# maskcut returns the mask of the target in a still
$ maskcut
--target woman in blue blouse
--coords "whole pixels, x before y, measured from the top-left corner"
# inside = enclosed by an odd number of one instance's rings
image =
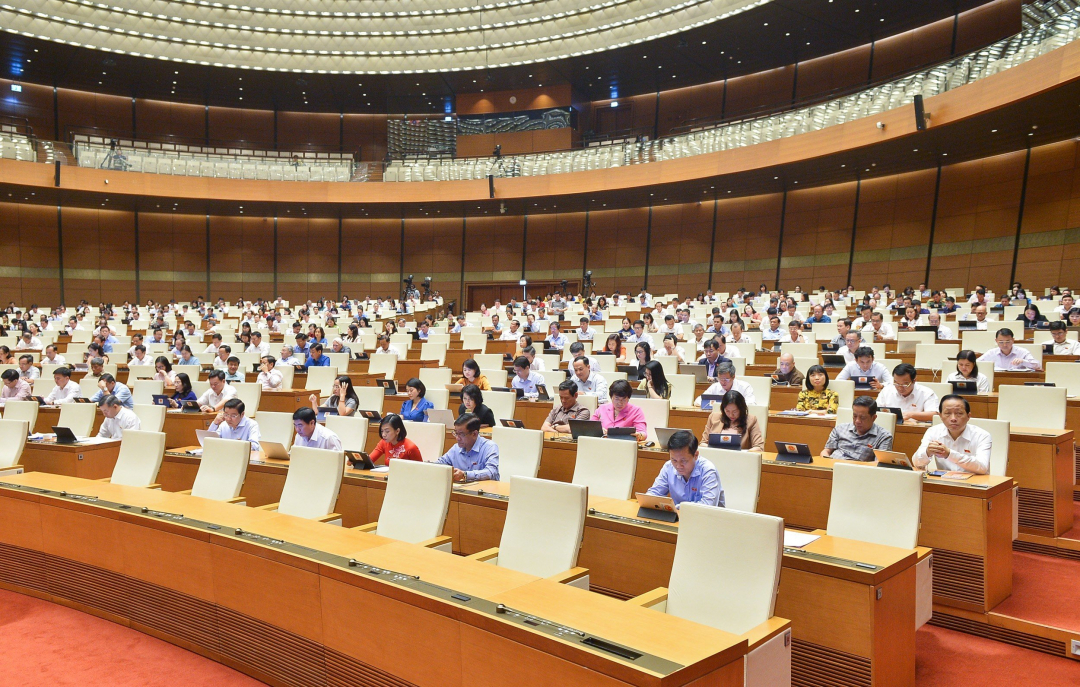
[[[193,392],[189,376],[185,373],[181,372],[174,375],[174,393],[170,401],[170,406],[174,408],[179,407],[185,401],[198,401],[197,397]]]
[[[406,385],[406,389],[409,399],[403,403],[400,415],[403,420],[422,422],[427,422],[427,417],[424,411],[434,408],[433,404],[424,398],[426,394],[426,388],[423,382],[416,378],[411,378]]]

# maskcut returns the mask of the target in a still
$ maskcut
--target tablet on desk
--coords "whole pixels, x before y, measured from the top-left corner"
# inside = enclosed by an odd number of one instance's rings
[[[889,412],[893,414],[897,417],[897,422],[901,424],[904,420],[904,417],[902,409],[898,407],[879,407],[879,410]]]
[[[664,522],[678,522],[678,515],[676,507],[672,499],[668,496],[657,496],[644,493],[636,493],[636,499],[639,504],[639,509],[637,517],[663,521]]]
[[[775,441],[774,444],[776,448],[777,454],[776,460],[782,462],[808,464],[814,462],[808,445],[803,443]]]
[[[525,428],[524,422],[520,420],[514,419],[504,419],[506,418],[500,420],[501,426],[509,428],[518,428],[522,429]]]
[[[637,442],[636,429],[633,427],[609,427],[607,431],[607,435],[609,439],[631,440]]]
[[[327,416],[332,415],[339,415],[338,409],[334,407],[319,407],[317,410],[317,422],[325,422]]]
[[[955,380],[950,382],[954,393],[961,395],[977,395],[978,393],[977,382],[972,380]]]
[[[567,421],[570,428],[572,438],[575,442],[581,437],[603,437],[604,434],[601,422],[593,420],[581,420],[571,419]]]
[[[720,448],[734,450],[741,450],[741,447],[743,435],[739,434],[729,434],[713,433],[708,436],[708,446],[711,448]]]
[[[439,410],[434,408],[425,410],[426,421],[429,423],[443,423],[448,429],[454,426],[455,417],[452,411],[445,409]]]
[[[825,368],[843,368],[847,365],[845,358],[842,354],[825,354],[823,353],[821,357]]]
[[[657,445],[660,449],[667,450],[670,439],[676,432],[683,431],[688,431],[678,428],[671,428],[657,427],[655,431],[657,438]]]
[[[708,382],[707,367],[706,365],[694,364],[683,364],[679,366],[679,374],[694,374],[696,384],[703,384]]]
[[[353,468],[367,470],[374,470],[375,467],[368,453],[361,451],[355,451],[345,450],[345,456],[349,463]]]
[[[182,407],[182,412],[187,413],[201,413],[201,409],[199,405],[198,401],[192,401],[184,401]]]
[[[855,389],[867,390],[872,388],[871,381],[875,377],[871,376],[854,376],[855,385]]]
[[[378,379],[376,381],[378,386],[383,388],[385,395],[390,396],[396,395],[397,393],[396,381],[392,379]]]
[[[74,434],[70,428],[57,426],[52,428],[56,438],[56,444],[76,444],[80,439]]]
[[[840,347],[840,345],[836,343],[827,342],[821,344],[821,349],[822,353],[834,353],[838,351]]]
[[[153,405],[163,406],[167,408],[170,406],[170,397],[166,395],[162,394],[154,394],[152,397],[152,401]]]
[[[382,419],[378,411],[370,410],[359,410],[359,415],[369,420],[369,422],[381,422]]]
[[[914,470],[914,466],[908,456],[901,452],[878,450],[874,450],[874,455],[879,467],[909,470]]]
[[[708,394],[703,394],[701,398],[701,410],[711,410],[714,404],[720,402],[723,397],[722,395]]]
[[[32,395],[28,397],[28,401],[29,400],[38,402],[40,406],[46,405],[46,401],[44,397],[40,396]]]

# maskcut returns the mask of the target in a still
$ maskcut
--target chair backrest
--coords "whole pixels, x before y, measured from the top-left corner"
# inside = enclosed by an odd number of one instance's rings
[[[959,344],[918,343],[915,347],[915,368],[922,369],[940,370],[946,366],[949,358],[955,359],[959,351]]]
[[[441,389],[451,382],[452,372],[449,368],[441,367],[436,368],[421,368],[419,371],[419,378],[425,385],[428,389]]]
[[[426,391],[425,398],[432,403],[435,409],[444,410],[449,408],[449,391],[445,388],[436,388],[428,387]]]
[[[630,399],[630,403],[641,408],[645,417],[647,428],[647,440],[657,442],[656,431],[656,427],[667,427],[668,425],[670,410],[670,402],[666,399],[651,399],[636,397]]]
[[[440,367],[444,364],[448,345],[439,343],[423,342],[421,345],[421,350],[420,359],[425,360],[437,360]]]
[[[844,380],[830,379],[828,388],[836,392],[838,397],[838,407],[843,407],[850,408],[854,400],[855,394],[855,384],[854,380]]]
[[[508,481],[514,476],[535,477],[538,471],[543,447],[543,432],[537,430],[497,426],[492,428],[492,439],[499,448],[499,481]]]
[[[767,435],[767,430],[769,418],[769,410],[768,406],[757,404],[747,404],[748,414],[756,418],[758,423],[758,426],[763,437]]]
[[[18,464],[24,449],[29,431],[29,426],[25,420],[3,419],[0,423],[0,469],[6,469]]]
[[[442,534],[447,514],[452,487],[453,468],[449,465],[395,459],[390,461],[387,484],[378,521],[377,535],[414,544],[431,539]]]
[[[436,460],[444,454],[447,427],[441,423],[433,423],[409,421],[403,421],[408,437],[418,448],[424,461],[431,462]]]
[[[477,364],[481,370],[490,369],[501,369],[504,363],[502,355],[497,353],[479,353],[473,355],[473,359]]]
[[[66,403],[61,406],[57,426],[67,427],[77,436],[90,436],[98,408],[96,404],[90,403]]]
[[[498,566],[541,577],[547,577],[575,568],[582,540],[589,491],[588,486],[519,476],[510,479],[510,494],[499,549]]]
[[[8,401],[3,408],[3,418],[7,420],[22,421],[27,423],[28,431],[34,431],[40,406],[36,401]]]
[[[980,354],[996,348],[996,337],[995,332],[999,327],[990,324],[986,330],[963,330],[961,333],[961,340],[962,348],[968,350],[972,350]]]
[[[282,375],[281,389],[288,390],[293,388],[295,374],[296,368],[290,365],[282,366],[276,368],[278,372]]]
[[[191,493],[194,496],[221,501],[225,501],[238,497],[244,483],[250,458],[251,448],[250,442],[209,437],[203,441],[203,453]],[[260,432],[265,436],[260,425]]]
[[[624,500],[630,498],[636,472],[637,460],[637,442],[593,437],[579,437],[572,483],[587,486],[593,495]]]
[[[133,411],[139,420],[140,429],[145,431],[162,432],[166,414],[166,410],[165,406],[135,403],[133,407]]]
[[[365,451],[369,430],[369,422],[367,418],[356,415],[350,416],[330,415],[326,417],[325,424],[326,429],[334,432],[339,437],[343,450],[354,451]]]
[[[517,401],[515,392],[504,392],[488,391],[483,394],[485,403],[492,411],[496,421],[503,419],[514,419]]]
[[[950,383],[936,382],[927,382],[919,379],[918,384],[931,390],[937,397],[939,401],[945,396],[952,393],[952,387]]]
[[[883,428],[895,437],[896,415],[890,412],[879,410],[875,418],[875,424]],[[838,425],[846,423],[851,423],[853,418],[853,411],[851,407],[845,407],[841,405],[837,411],[835,424]]]
[[[760,376],[736,376],[736,379],[743,381],[750,385],[754,392],[755,398],[758,404],[768,406],[771,400],[772,384],[771,378]]]
[[[902,548],[914,548],[918,540],[921,508],[923,475],[917,471],[897,470],[845,463],[836,463],[833,468],[833,479],[827,529],[829,535]]]
[[[334,380],[337,376],[337,368],[333,366],[310,366],[307,371],[306,389],[317,390],[321,396],[330,396]]]
[[[330,365],[337,368],[338,370],[347,371],[349,363],[349,354],[343,352],[341,353],[325,352],[324,353],[330,360]]]
[[[245,412],[250,415],[256,415],[258,409],[263,389],[261,384],[257,383],[249,383],[233,382],[232,385],[236,391],[237,397],[245,404]]]
[[[679,532],[668,588],[667,613],[736,634],[742,634],[772,617],[778,587],[783,547],[783,519],[776,517],[684,502],[681,506]]]
[[[721,487],[724,493],[726,508],[747,512],[755,512],[759,497],[762,453],[703,447],[699,449],[701,457],[708,459],[716,467]]]
[[[1008,421],[969,417],[969,423],[986,430],[991,434],[992,444],[990,460],[989,474],[996,476],[1006,476],[1008,472],[1008,458],[1011,427]],[[937,425],[943,423],[940,415],[935,415],[932,419],[932,424]]]
[[[147,487],[155,482],[163,460],[166,437],[165,433],[140,430],[125,430],[123,435],[117,460],[112,473],[111,483],[137,487]]]
[[[496,369],[480,368],[480,374],[487,377],[489,384],[493,387],[506,386],[508,374],[505,369]]]
[[[558,385],[568,378],[565,371],[556,369],[547,369],[549,370],[537,371],[537,374],[544,378],[544,383],[548,390],[551,396],[557,395],[558,391]]]
[[[584,394],[578,393],[577,402],[582,406],[593,412],[596,410],[599,404],[599,397],[595,394]],[[562,404],[557,396],[553,400],[553,408]]]
[[[398,356],[391,354],[380,354],[378,355],[371,355],[369,361],[368,372],[372,374],[383,374],[385,379],[393,379],[396,371]]]
[[[744,376],[746,368],[747,362],[746,358],[740,357],[733,357],[729,359],[735,370],[737,376]]]
[[[653,357],[660,363],[664,371],[666,377],[670,379],[671,376],[677,373],[678,362],[676,357],[668,355],[659,355],[659,354]]]
[[[357,396],[358,404],[358,410],[364,410],[375,411],[382,414],[384,409],[386,396],[383,388],[378,386],[354,386],[353,389]]]
[[[1045,381],[1067,389],[1067,396],[1075,396],[1080,395],[1080,366],[1073,362],[1048,362],[1045,366]]]
[[[784,342],[781,348],[781,352],[790,354],[797,358],[816,358],[819,352],[819,347],[817,343],[794,343]]]
[[[137,384],[138,380],[151,379],[156,373],[156,368],[152,365],[135,365],[129,367],[129,371],[128,375],[129,383]]]
[[[293,446],[290,452],[290,465],[279,502],[278,512],[299,517],[311,519],[321,518],[333,512],[339,492],[344,469],[344,452],[306,447]]]
[[[137,379],[132,382],[131,391],[133,403],[137,404],[148,405],[153,404],[153,395],[159,395],[164,393],[164,382],[159,380],[145,379]]]
[[[1067,396],[1067,387],[1032,387],[1002,384],[999,388],[997,419],[1007,421],[1014,427],[1049,429],[1065,429]]]
[[[668,375],[667,379],[672,388],[672,392],[670,398],[670,407],[692,407],[694,398],[696,394],[696,379],[694,375],[684,374],[676,374],[672,375]]]
[[[79,381],[80,391],[81,395],[89,398],[96,394],[99,390],[98,383],[100,378],[96,377],[92,377],[88,375]]]
[[[287,450],[291,447],[294,435],[294,426],[291,412],[283,412],[262,411],[257,413],[254,418],[259,427],[260,439],[282,444]]]
[[[818,357],[803,357],[801,356],[794,359],[794,367],[805,375],[812,366],[820,364]]]

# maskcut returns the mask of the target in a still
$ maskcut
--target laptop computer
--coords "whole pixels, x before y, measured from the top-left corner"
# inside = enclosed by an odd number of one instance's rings
[[[714,404],[719,402],[723,397],[722,395],[710,394],[703,394],[701,398],[701,410],[711,410]]]
[[[378,386],[382,387],[385,395],[390,396],[396,395],[398,393],[395,380],[391,379],[378,379],[376,381]]]
[[[446,409],[427,409],[425,413],[428,423],[442,423],[448,428],[452,428],[454,425],[455,417],[453,411]]]
[[[682,431],[689,431],[679,428],[671,428],[657,427],[655,430],[657,438],[657,445],[660,449],[667,450],[670,438],[677,432]]]
[[[181,408],[182,412],[189,413],[200,413],[201,411],[198,401],[192,401],[184,401]]]
[[[776,461],[804,464],[808,464],[813,462],[813,457],[807,444],[799,443],[791,443],[779,441],[774,441],[777,452]]]
[[[52,429],[56,437],[56,444],[74,444],[78,443],[80,439],[74,434],[70,428],[65,427],[55,426]]]
[[[364,470],[374,470],[375,466],[367,453],[362,451],[355,451],[345,450],[345,456],[351,467]]]
[[[288,451],[282,443],[265,440],[260,440],[259,444],[265,456],[266,457],[281,460],[289,460],[290,456]]]
[[[916,325],[914,330],[918,332],[938,332],[938,327],[934,325]]]
[[[615,439],[636,441],[637,440],[635,427],[609,427],[607,431],[607,435],[609,439]]]
[[[708,446],[711,448],[719,448],[733,450],[741,450],[742,434],[727,434],[713,433],[708,436]]]
[[[969,380],[959,381],[955,380],[950,382],[953,392],[960,395],[978,395],[977,381],[973,380]]]
[[[707,366],[696,364],[684,364],[679,366],[679,374],[694,374],[696,384],[703,384],[708,382],[707,370]]]
[[[914,470],[914,466],[908,456],[903,453],[892,451],[874,450],[875,458],[879,467],[884,467],[896,469]]]
[[[822,354],[821,357],[825,368],[841,368],[846,367],[846,360],[843,354]]]
[[[514,428],[525,428],[524,422],[520,420],[514,419],[507,419],[505,418],[500,420],[500,422],[503,427]]]
[[[640,378],[640,373],[637,366],[625,365],[617,365],[617,371],[627,373],[627,381],[638,381]]]
[[[581,437],[604,437],[602,425],[599,421],[589,420],[577,420],[571,419],[567,421],[571,431],[572,440],[576,441]]]
[[[672,499],[668,496],[657,496],[644,493],[635,493],[639,506],[637,517],[650,519],[673,523],[678,521],[678,512]]]

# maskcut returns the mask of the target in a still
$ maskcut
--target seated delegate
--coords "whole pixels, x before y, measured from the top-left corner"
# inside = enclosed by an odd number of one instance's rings
[[[569,420],[589,420],[591,413],[589,409],[578,403],[578,384],[573,380],[567,379],[558,386],[559,401],[549,414],[542,427],[544,432],[570,433]],[[583,364],[578,367],[585,368]]]
[[[939,407],[942,424],[933,426],[926,430],[919,448],[912,457],[913,464],[918,468],[989,474],[992,438],[988,431],[970,424],[970,404],[962,396],[950,394],[942,398]]]
[[[857,461],[870,462],[875,461],[874,450],[892,450],[893,438],[891,434],[875,422],[879,406],[871,396],[859,396],[852,403],[852,422],[837,424],[831,431],[825,447],[821,453],[822,457]]]
[[[744,397],[739,391],[731,390],[724,394],[719,403],[715,404],[706,422],[702,437],[702,443],[708,443],[709,434],[727,434],[740,436],[740,450],[764,452],[764,436],[756,417],[749,413]]]
[[[610,427],[633,427],[638,440],[644,440],[647,434],[647,426],[644,414],[641,408],[629,402],[632,395],[632,390],[629,383],[625,380],[617,380],[609,387],[610,402],[599,406],[592,415],[592,420],[601,422],[605,435]]]
[[[682,502],[700,503],[705,505],[725,507],[724,491],[715,467],[711,462],[699,455],[697,438],[689,431],[681,430],[672,434],[666,447],[669,453],[669,459],[663,466],[647,493],[656,496],[670,496],[677,509]]]

